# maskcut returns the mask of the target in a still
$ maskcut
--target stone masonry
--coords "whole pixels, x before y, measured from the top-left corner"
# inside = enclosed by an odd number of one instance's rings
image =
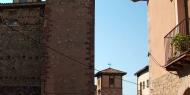
[[[151,95],[184,95],[184,93],[189,87],[190,89],[190,73],[189,75],[190,70],[188,69],[189,67],[188,65],[187,67],[182,70],[183,71],[178,72],[174,72],[166,74],[160,77],[155,80],[152,80],[151,89]]]
[[[0,51],[0,95],[94,95],[94,8],[95,0],[47,0],[47,3],[45,4],[41,2],[37,3],[27,3],[21,4],[17,3],[13,4],[1,4],[0,7]]]
[[[181,81],[176,75],[168,74],[166,75],[165,75],[153,81],[152,82],[152,87],[153,89],[151,91],[151,95],[177,95],[178,88],[180,87]]]
[[[45,17],[45,22],[44,31],[47,38],[44,43],[52,48],[47,48],[47,53],[48,59],[46,65],[48,68],[46,73],[46,77],[44,90],[46,95],[94,95],[94,4],[95,4],[94,0],[48,0],[46,5],[45,12],[46,16]]]
[[[44,11],[43,10],[43,5],[45,4],[36,3],[34,4],[28,4],[24,5],[16,4],[1,4],[0,7],[1,11],[0,12],[0,62],[0,95],[40,95],[41,91],[41,72],[43,63],[44,55],[43,57],[44,50],[42,46],[35,41],[40,42],[41,42],[43,38],[42,33],[43,21],[44,23],[43,17],[40,12]],[[25,36],[28,35],[30,36]]]

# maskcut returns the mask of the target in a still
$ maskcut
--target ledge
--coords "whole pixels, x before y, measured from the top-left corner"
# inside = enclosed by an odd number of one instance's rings
[[[176,57],[172,60],[167,62],[169,63],[165,65],[165,68],[169,71],[176,71],[181,69],[186,65],[190,65],[190,50],[187,51],[183,53],[177,57]]]
[[[40,2],[36,2],[24,3],[0,3],[0,8],[2,9],[6,8],[4,9],[18,8],[31,7],[36,7],[43,6],[47,3],[44,1]]]

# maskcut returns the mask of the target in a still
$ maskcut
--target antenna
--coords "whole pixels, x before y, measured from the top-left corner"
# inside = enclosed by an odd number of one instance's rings
[[[110,62],[109,61],[108,65],[110,69],[112,64]]]

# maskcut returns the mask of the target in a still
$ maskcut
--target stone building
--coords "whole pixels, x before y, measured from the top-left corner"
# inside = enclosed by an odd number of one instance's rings
[[[117,70],[112,68],[107,68],[107,69],[100,71],[95,74],[95,77],[97,77],[97,84],[96,95],[123,95],[122,92],[122,78],[125,74],[126,76],[126,73],[122,71]]]
[[[1,4],[0,7],[1,10],[0,15],[0,69],[0,94],[3,95],[40,95],[41,91],[41,77],[42,73],[41,72],[44,58],[43,53],[44,55],[44,50],[42,46],[34,41],[32,39],[41,42],[42,38],[42,34],[44,18],[42,13],[41,15],[41,13],[44,9],[44,3],[31,3],[33,4],[26,3],[25,5],[17,4]],[[30,35],[31,39],[24,35]]]
[[[149,32],[148,30],[149,38],[149,58],[150,70],[149,68],[150,73],[151,91],[151,95],[189,95],[190,89],[190,55],[189,47],[190,49],[189,33],[190,35],[189,28],[190,4],[190,0],[147,0],[148,12],[148,16]]]
[[[137,95],[150,95],[150,90],[149,87],[150,89],[149,84],[150,84],[149,79],[149,66],[145,66],[145,67],[136,72],[135,74],[137,77]]]
[[[42,2],[38,0],[14,0],[14,3],[0,4],[0,48],[0,95],[94,95],[94,28],[94,0],[49,0],[46,2]]]

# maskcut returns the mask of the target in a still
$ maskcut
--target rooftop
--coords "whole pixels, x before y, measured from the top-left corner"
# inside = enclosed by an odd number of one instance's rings
[[[146,0],[132,0],[133,2],[144,1],[148,1]]]
[[[19,3],[0,3],[0,8],[18,8],[31,7],[37,7],[43,5],[45,5],[47,3],[44,1],[40,2],[33,2]]]
[[[148,65],[146,66],[135,73],[136,76],[139,76],[149,71],[149,66]]]
[[[127,73],[122,71],[111,68],[107,68],[107,69],[100,71],[94,75],[97,77],[101,75],[110,75],[108,74],[121,75],[122,76],[127,74]]]

